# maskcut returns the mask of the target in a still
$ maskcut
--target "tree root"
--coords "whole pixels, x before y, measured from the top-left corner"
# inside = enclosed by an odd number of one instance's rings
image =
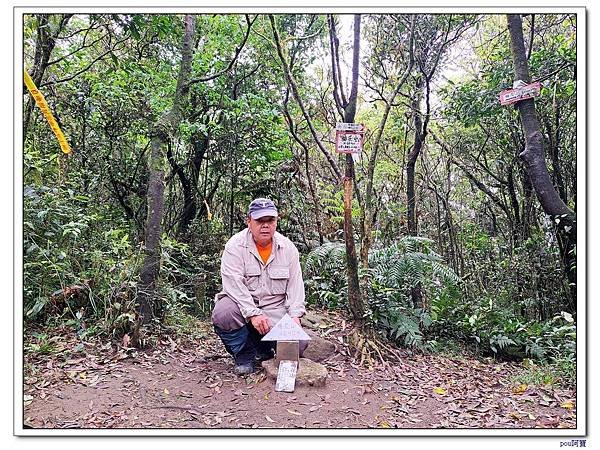
[[[388,365],[393,361],[401,362],[402,360],[399,352],[386,343],[369,328],[355,328],[348,336],[348,341],[351,353],[359,366],[373,368],[376,362],[384,366]]]

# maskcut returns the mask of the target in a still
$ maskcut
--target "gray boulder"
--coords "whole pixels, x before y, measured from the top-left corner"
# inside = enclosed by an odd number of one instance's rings
[[[296,386],[313,386],[318,387],[325,386],[327,375],[327,369],[323,365],[306,358],[300,358],[298,370],[296,377]],[[262,366],[270,379],[277,380],[278,366],[275,358],[270,360],[263,361]]]

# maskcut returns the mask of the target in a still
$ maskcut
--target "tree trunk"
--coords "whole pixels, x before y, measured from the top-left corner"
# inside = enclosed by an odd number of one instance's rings
[[[542,134],[533,99],[526,99],[517,103],[521,118],[526,145],[524,151],[519,155],[525,163],[532,185],[545,213],[549,215],[557,226],[557,236],[564,244],[564,250],[562,256],[571,291],[572,310],[576,311],[576,215],[563,201],[552,183],[545,160]],[[515,78],[526,83],[531,83],[523,36],[522,20],[520,15],[508,14],[507,19],[511,43],[511,48],[515,70]]]
[[[307,183],[313,204],[316,225],[319,238],[319,245],[323,245],[324,241],[321,213],[321,206],[318,199],[311,174],[310,173],[309,148],[296,132],[295,125],[288,108],[289,90],[287,91],[283,103],[283,111],[285,116],[289,131],[296,142],[302,147],[304,154],[304,161]]]
[[[423,146],[424,140],[424,134],[423,125],[421,117],[420,104],[419,106],[422,87],[422,78],[415,85],[416,96],[413,100],[412,105],[415,133],[414,144],[407,158],[406,166],[407,182],[407,213],[408,235],[417,236],[416,202],[415,191],[415,173],[416,163]]]
[[[168,146],[181,120],[181,111],[189,90],[188,83],[191,73],[195,27],[195,15],[186,15],[184,20],[185,24],[185,31],[182,44],[182,55],[176,89],[171,110],[162,116],[154,128],[151,140],[151,151],[149,159],[149,173],[147,202],[148,206],[145,242],[145,259],[140,272],[140,281],[138,287],[138,317],[134,339],[139,346],[139,325],[144,325],[149,323],[153,316],[153,306],[155,302],[157,282],[160,268],[160,243],[164,210],[164,175],[165,158]]]
[[[183,200],[183,205],[181,214],[179,219],[179,223],[177,231],[177,235],[184,235],[187,231],[191,222],[195,218],[197,210],[196,199],[193,189],[191,180],[186,174],[183,166],[176,161],[170,145],[169,144],[167,152],[167,159],[173,171],[178,177],[182,188]]]
[[[319,238],[319,245],[323,246],[324,240],[322,226],[321,213],[320,211],[321,207],[315,190],[313,181],[310,173],[309,160],[309,151],[308,147],[303,145],[304,153],[305,170],[307,179],[307,182],[313,203],[314,207],[315,220],[318,234]]]
[[[409,58],[409,62],[394,90],[385,101],[385,106],[371,150],[367,169],[366,186],[361,218],[363,232],[360,253],[361,265],[364,269],[368,268],[368,257],[369,251],[372,245],[372,228],[375,222],[374,191],[374,186],[373,181],[378,152],[386,124],[394,102],[396,97],[405,83],[414,65],[413,44],[415,17],[413,15],[410,23]]]
[[[358,278],[358,266],[352,225],[351,208],[353,194],[354,164],[351,155],[347,155],[345,173],[343,178],[344,194],[344,231],[346,247],[349,306],[354,318],[359,324],[363,322],[364,306],[360,293]],[[335,161],[319,137],[301,97],[296,83],[284,53],[274,16],[269,16],[276,48],[286,80],[294,98],[298,104],[317,145],[329,163],[332,170],[338,179],[342,179],[342,175]],[[343,110],[345,122],[353,122],[355,117],[358,91],[358,81],[360,42],[360,15],[354,15],[354,44],[353,55],[352,84],[350,97],[346,103],[342,87],[336,83],[334,97],[339,110]],[[337,48],[333,43],[335,39],[335,27],[330,25],[332,48],[332,66],[336,80],[336,63],[339,63]]]
[[[282,47],[274,16],[270,13],[269,18],[272,27],[273,35],[278,55],[282,64],[283,72],[293,96],[302,112],[311,133],[318,147],[329,163],[330,166],[337,179],[342,179],[341,172],[333,158],[318,135],[317,131],[314,126],[310,115],[309,114],[299,93],[297,85],[286,58],[284,54],[284,48]]]
[[[349,306],[353,316],[354,320],[360,324],[364,321],[364,304],[361,296],[358,275],[358,262],[356,253],[352,219],[352,206],[354,175],[354,163],[352,155],[347,154],[344,181],[344,232],[346,248],[347,264],[348,296]],[[354,122],[357,105],[358,81],[360,46],[360,35],[361,15],[354,15],[354,32],[352,78],[351,92],[348,100],[348,104],[344,107],[344,121],[349,124]]]

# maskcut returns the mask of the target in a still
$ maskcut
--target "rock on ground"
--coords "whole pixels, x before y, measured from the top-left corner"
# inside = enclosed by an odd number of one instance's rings
[[[296,378],[296,386],[311,386],[320,387],[325,385],[327,376],[327,369],[323,365],[306,358],[300,358],[298,370]],[[278,367],[276,358],[261,363],[268,377],[272,379],[277,379]]]
[[[306,330],[307,333],[312,339],[309,344],[303,355],[304,357],[317,362],[321,362],[325,360],[336,353],[336,346],[331,342],[325,339],[320,337],[318,334],[311,330]]]
[[[324,316],[320,315],[313,311],[307,311],[303,317],[302,316],[301,322],[303,326],[312,329],[317,330],[321,327],[326,325],[327,321]]]

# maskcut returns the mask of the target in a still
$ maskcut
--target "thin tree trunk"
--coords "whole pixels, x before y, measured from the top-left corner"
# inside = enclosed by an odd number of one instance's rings
[[[352,206],[354,175],[354,162],[351,154],[346,154],[346,166],[344,180],[344,232],[346,248],[347,264],[348,296],[349,306],[354,319],[357,323],[362,324],[364,320],[364,304],[361,296],[358,275],[358,262],[356,253],[352,220]],[[360,46],[360,35],[361,15],[354,15],[354,32],[352,78],[351,92],[347,104],[344,109],[344,121],[349,124],[354,122],[357,106],[358,81]]]
[[[552,183],[545,160],[543,141],[540,125],[535,108],[535,103],[533,99],[527,99],[517,103],[521,118],[526,145],[524,151],[519,155],[525,163],[533,187],[544,211],[557,225],[557,237],[565,242],[562,257],[571,290],[572,311],[576,311],[576,215],[563,201]],[[507,19],[516,80],[521,80],[528,84],[531,80],[524,43],[522,21],[521,16],[516,14],[508,14]]]
[[[568,201],[562,173],[562,169],[559,156],[560,142],[560,111],[554,99],[553,109],[554,115],[554,126],[551,124],[549,119],[545,120],[546,129],[549,140],[549,151],[552,163],[552,170],[553,180],[558,190],[560,196],[564,203]]]
[[[423,146],[424,140],[423,126],[419,102],[422,85],[421,79],[416,85],[415,90],[417,94],[412,103],[413,118],[415,130],[415,135],[413,147],[407,157],[406,168],[407,184],[406,188],[407,196],[407,213],[408,235],[417,236],[416,202],[415,191],[415,173],[416,163]]]
[[[353,231],[351,212],[351,207],[353,194],[354,164],[351,155],[347,155],[345,172],[343,177],[344,195],[344,231],[346,246],[349,306],[354,318],[357,322],[362,323],[364,314],[364,307],[360,293],[358,278],[358,266]],[[327,160],[337,179],[341,179],[342,175],[335,161],[319,137],[313,124],[310,116],[299,93],[297,85],[287,62],[273,15],[269,16],[277,52],[281,62],[284,74],[293,96],[301,110],[313,137],[317,145]],[[346,103],[342,86],[336,83],[336,87],[340,90],[334,94],[338,109],[344,111],[344,121],[353,122],[355,117],[358,91],[358,83],[360,32],[360,15],[354,15],[354,40],[352,78],[352,84],[350,96]],[[337,50],[335,35],[331,39],[335,62],[339,62]],[[335,33],[335,28],[330,25],[330,32]],[[337,67],[333,67],[333,71],[337,73]]]
[[[394,90],[385,101],[385,106],[371,150],[367,169],[366,186],[364,201],[361,218],[363,233],[360,252],[361,266],[366,269],[368,266],[368,257],[369,251],[372,245],[372,228],[374,224],[375,213],[373,203],[374,192],[373,191],[373,181],[378,152],[387,120],[393,104],[396,97],[405,83],[413,67],[414,63],[413,43],[415,16],[412,16],[410,25],[409,54],[409,63],[397,84]]]
[[[309,150],[307,146],[304,146],[305,162],[305,168],[309,190],[311,195],[311,198],[313,202],[316,225],[319,238],[319,245],[323,246],[324,238],[322,228],[322,224],[321,215],[320,211],[321,207],[318,200],[310,172],[309,161]]]
[[[289,91],[288,89],[283,104],[283,110],[288,126],[288,128],[294,139],[302,148],[304,152],[304,161],[308,187],[314,207],[315,220],[318,234],[319,236],[319,245],[323,245],[324,239],[322,227],[321,208],[310,172],[309,151],[309,147],[300,137],[296,131],[294,122],[290,114],[287,106],[289,98]]]
[[[301,97],[295,80],[292,74],[285,56],[275,21],[274,15],[269,15],[269,19],[271,23],[275,43],[278,55],[282,64],[283,72],[294,98],[298,104],[306,121],[312,135],[318,147],[329,163],[330,166],[337,179],[341,179],[341,172],[334,159],[319,137]]]
[[[195,16],[187,14],[184,19],[185,29],[182,45],[182,55],[176,89],[171,110],[162,116],[154,128],[151,140],[151,151],[149,159],[149,173],[147,201],[148,205],[145,241],[145,259],[140,272],[140,281],[138,285],[138,318],[133,342],[140,346],[139,335],[139,325],[148,324],[152,318],[156,295],[157,281],[160,269],[160,243],[164,210],[164,190],[165,158],[168,146],[181,120],[181,111],[189,90],[188,80],[191,74],[191,67],[195,30]]]
[[[512,214],[508,208],[505,209],[511,230],[511,237],[513,241],[512,249],[520,245],[520,244],[524,239],[524,226],[526,226],[526,218],[521,216],[521,208],[517,196],[517,192],[515,184],[514,170],[516,162],[509,167],[507,177],[507,187],[512,209]]]
[[[172,150],[172,145],[167,145],[167,159],[173,172],[178,178],[182,187],[183,201],[183,205],[181,213],[179,215],[179,222],[177,230],[177,235],[182,235],[186,233],[192,220],[195,218],[197,210],[196,199],[193,188],[191,179],[186,174],[183,166],[179,164],[176,160]]]

